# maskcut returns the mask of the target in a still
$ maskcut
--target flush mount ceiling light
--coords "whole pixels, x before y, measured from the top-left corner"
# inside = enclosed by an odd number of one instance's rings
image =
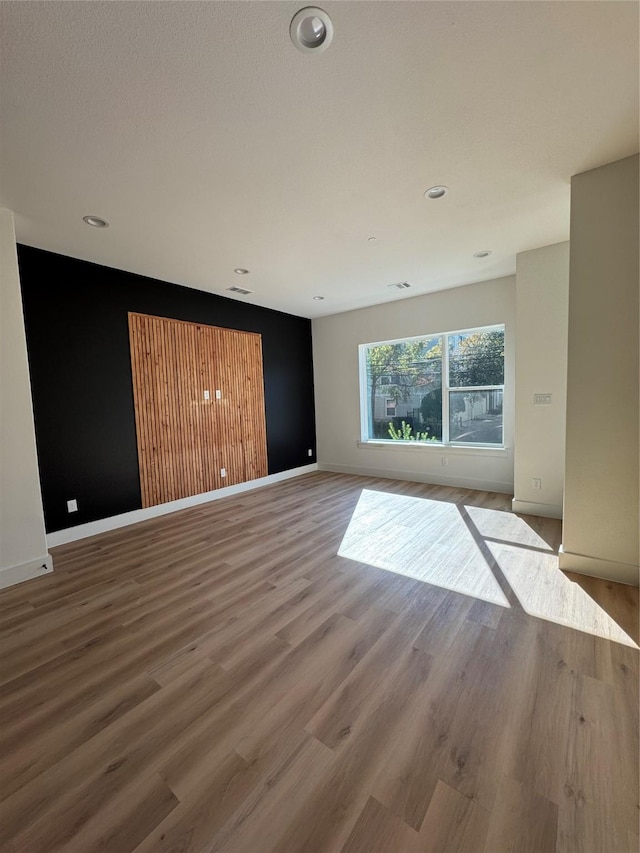
[[[333,24],[328,14],[321,9],[310,6],[302,9],[295,14],[290,25],[290,37],[295,47],[303,53],[320,53],[327,49],[333,38]]]
[[[83,217],[83,221],[87,224],[93,227],[100,228],[104,228],[109,227],[109,222],[102,218],[94,215],[88,215]]]
[[[325,299],[325,297],[321,296],[314,296],[313,299],[315,301],[321,301]]]
[[[479,259],[485,258],[491,255],[491,251],[489,250],[480,250],[482,251],[475,252],[473,255],[474,258]]]
[[[239,275],[245,275],[249,273],[249,270],[244,268],[236,268],[235,267],[234,272]]]
[[[449,191],[447,187],[442,185],[438,185],[430,188],[426,190],[424,194],[426,198],[434,200],[439,199],[445,196]]]

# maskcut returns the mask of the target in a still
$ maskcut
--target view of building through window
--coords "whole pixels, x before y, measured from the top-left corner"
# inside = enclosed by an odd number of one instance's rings
[[[361,390],[363,410],[366,414],[363,440],[409,441],[497,445],[503,445],[504,342],[504,327],[500,326],[398,341],[360,346],[362,385]]]

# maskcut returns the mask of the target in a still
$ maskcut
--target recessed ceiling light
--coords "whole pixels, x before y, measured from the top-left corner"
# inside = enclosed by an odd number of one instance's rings
[[[315,296],[314,295],[313,300],[317,301],[321,301],[325,299],[325,297],[321,296]]]
[[[245,275],[249,273],[249,270],[244,268],[236,268],[235,267],[234,272],[239,275]]]
[[[445,196],[448,192],[448,188],[442,185],[438,185],[430,188],[426,190],[424,194],[426,198],[433,199],[439,199]]]
[[[491,255],[491,251],[489,250],[480,250],[482,251],[475,252],[473,255],[474,258],[479,259],[485,258]]]
[[[310,6],[302,9],[295,14],[290,25],[290,37],[295,47],[302,52],[309,53],[322,53],[330,44],[333,37],[333,24],[328,14],[321,9]]]
[[[109,227],[109,222],[102,218],[94,215],[88,215],[83,217],[83,221],[87,224],[93,227],[102,228]]]

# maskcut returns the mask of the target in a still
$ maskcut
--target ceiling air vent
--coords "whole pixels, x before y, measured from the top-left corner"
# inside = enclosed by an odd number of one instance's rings
[[[405,281],[406,282],[401,282],[395,283],[388,285],[388,287],[400,290],[407,289],[411,287],[411,284]]]
[[[237,286],[232,286],[227,288],[225,290],[243,295],[247,295],[252,293],[255,291],[250,290]]]

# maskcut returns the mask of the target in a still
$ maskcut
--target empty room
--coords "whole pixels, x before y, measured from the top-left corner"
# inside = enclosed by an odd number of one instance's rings
[[[639,1],[345,0],[313,6],[280,0],[0,2],[0,851],[24,853],[637,853],[639,802],[639,152]]]

